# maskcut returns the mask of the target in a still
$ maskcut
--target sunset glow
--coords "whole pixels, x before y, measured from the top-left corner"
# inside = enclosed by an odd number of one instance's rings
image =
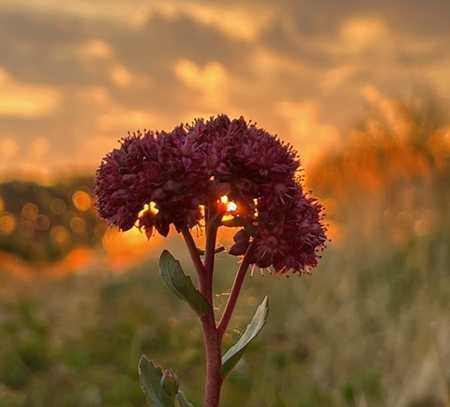
[[[450,407],[450,284],[450,0],[279,1],[257,0],[0,0],[0,407],[139,406],[172,406]]]
[[[374,8],[365,3],[356,12],[344,2],[339,13],[326,1],[300,7],[295,1],[284,0],[281,7],[265,2],[238,3],[159,0],[137,7],[133,1],[113,5],[103,0],[92,3],[79,0],[63,6],[55,0],[40,0],[34,3],[8,0],[0,3],[1,40],[6,53],[0,64],[0,177],[20,176],[50,180],[61,170],[93,170],[102,155],[117,139],[138,128],[169,129],[175,123],[222,112],[246,117],[261,123],[300,149],[304,163],[316,160],[324,148],[337,148],[346,137],[346,127],[383,98],[388,102],[398,98],[410,98],[416,89],[429,89],[447,109],[450,105],[445,89],[450,85],[448,31],[443,22],[448,5],[433,6],[426,3],[400,1],[390,5],[383,3]],[[20,37],[15,31],[20,26]]]

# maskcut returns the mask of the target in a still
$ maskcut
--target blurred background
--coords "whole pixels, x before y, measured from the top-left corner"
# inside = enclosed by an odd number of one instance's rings
[[[190,271],[187,253],[176,232],[166,241],[154,236],[149,242],[137,229],[123,234],[109,228],[96,217],[92,188],[97,164],[125,133],[141,128],[169,130],[178,123],[223,112],[233,116],[244,115],[297,147],[303,159],[306,188],[325,203],[331,241],[318,270],[309,277],[289,278],[255,274],[247,281],[226,345],[236,340],[259,301],[267,294],[271,300],[269,324],[225,385],[223,406],[274,407],[356,406],[445,407],[450,406],[450,113],[450,4],[447,0],[273,1],[125,0],[0,0],[0,407],[78,406],[140,407],[145,405],[137,380],[137,360],[141,353],[176,371],[189,398],[200,406],[203,371],[200,329],[191,312],[161,285],[156,264],[162,247],[169,247]],[[237,262],[220,253],[216,277],[218,313],[223,308]],[[220,242],[227,244],[230,235],[224,232]],[[194,232],[202,241],[202,230]]]

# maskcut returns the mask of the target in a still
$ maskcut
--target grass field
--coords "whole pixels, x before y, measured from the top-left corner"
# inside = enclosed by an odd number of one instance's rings
[[[329,157],[309,180],[326,203],[332,239],[319,267],[311,276],[284,278],[256,272],[246,283],[226,346],[233,342],[264,295],[269,295],[271,308],[267,326],[224,386],[223,406],[270,407],[367,406],[449,407],[450,379],[450,266],[449,167],[448,155],[433,156],[432,151],[409,141],[406,149],[384,143],[346,150],[345,154]],[[142,407],[144,402],[137,378],[137,359],[143,353],[163,366],[173,368],[179,377],[186,395],[199,407],[201,401],[203,370],[200,328],[191,311],[163,286],[157,271],[157,253],[153,250],[145,260],[128,267],[125,273],[112,272],[106,265],[84,267],[81,272],[49,277],[38,275],[24,280],[2,269],[0,291],[0,407],[69,407],[73,406]],[[219,253],[216,279],[218,311],[223,307],[236,265],[234,261]],[[169,241],[171,250],[189,270],[186,250],[178,238]],[[103,257],[102,248],[96,254]]]

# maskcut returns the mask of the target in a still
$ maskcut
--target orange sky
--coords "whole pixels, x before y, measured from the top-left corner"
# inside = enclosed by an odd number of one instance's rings
[[[450,106],[450,2],[446,0],[371,0],[317,0],[313,2],[254,0],[245,1],[139,0],[73,0],[67,3],[56,0],[0,0],[0,179],[15,174],[47,177],[76,169],[94,169],[103,154],[114,146],[118,138],[137,128],[169,129],[181,121],[223,112],[233,115],[244,115],[296,145],[306,160],[312,160],[321,149],[329,148],[339,141],[346,126],[356,120],[371,106],[383,110],[391,98],[408,98],[422,92],[431,92],[446,106]]]

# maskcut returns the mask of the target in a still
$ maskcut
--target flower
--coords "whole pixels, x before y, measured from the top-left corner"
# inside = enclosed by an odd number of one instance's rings
[[[220,217],[222,225],[244,227],[234,236],[234,243],[228,253],[238,256],[247,253],[251,263],[263,268],[273,267],[276,272],[304,272],[317,265],[319,253],[326,243],[326,230],[322,223],[323,213],[322,207],[318,201],[304,194],[299,176],[300,162],[296,151],[288,144],[241,117],[231,120],[227,115],[219,115],[208,120],[198,119],[189,125],[181,124],[168,133],[147,131],[134,133],[121,140],[120,148],[114,150],[103,159],[97,172],[96,185],[97,205],[100,215],[109,222],[126,231],[135,225],[140,228],[150,237],[155,229],[166,237],[172,223],[178,231],[200,224],[203,213],[200,207],[208,207],[208,214]]]
[[[274,271],[280,273],[295,272],[304,273],[317,266],[320,252],[327,242],[326,229],[322,223],[323,213],[323,207],[316,199],[306,196],[299,187],[294,198],[285,204],[280,206],[266,205],[264,201],[259,206],[259,219],[253,236],[253,248],[250,262],[262,268],[273,267]]]
[[[202,191],[207,188],[189,163],[187,166],[180,154],[174,135],[162,132],[158,133],[146,131],[132,134],[121,140],[121,146],[110,153],[103,159],[97,172],[95,192],[97,197],[97,207],[100,215],[110,223],[117,226],[122,230],[127,230],[136,225],[146,230],[148,236],[154,227],[164,236],[168,235],[170,223],[173,223],[177,229],[195,226],[201,217],[199,206]],[[144,206],[151,202],[158,208],[158,212],[146,211],[142,212]]]
[[[219,183],[226,183],[230,185],[231,199],[243,201],[250,206],[252,201],[262,195],[266,189],[273,190],[273,185],[278,185],[280,191],[290,183],[299,169],[300,164],[297,154],[293,148],[254,124],[246,121],[243,117],[232,120],[225,115],[221,115],[205,121],[201,119],[197,120],[191,125],[185,127],[191,150],[204,157],[207,172],[209,177],[213,177]]]

